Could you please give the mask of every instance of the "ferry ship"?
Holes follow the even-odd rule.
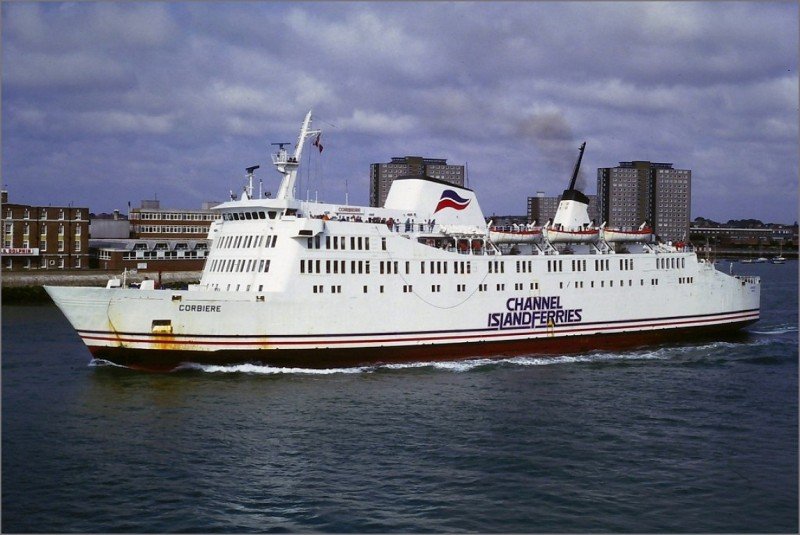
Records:
[[[684,246],[656,242],[648,229],[597,229],[587,215],[588,198],[574,187],[584,146],[553,220],[541,227],[504,232],[488,225],[474,191],[427,176],[402,176],[394,180],[383,208],[298,200],[294,189],[304,147],[320,140],[308,111],[292,153],[281,143],[271,161],[282,179],[275,198],[263,198],[252,189],[255,166],[248,169],[243,194],[214,208],[219,216],[209,230],[210,248],[200,281],[184,290],[157,289],[150,280],[133,289],[113,280],[105,287],[45,287],[95,358],[138,369],[171,370],[185,363],[216,364],[258,363],[277,366],[322,368],[532,354],[557,354],[626,347],[734,331],[760,319],[760,278],[725,274]]]

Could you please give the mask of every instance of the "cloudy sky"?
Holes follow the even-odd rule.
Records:
[[[268,163],[271,142],[294,141],[305,111],[314,108],[315,126],[323,129],[324,153],[312,155],[301,175],[299,196],[344,203],[346,184],[351,204],[368,203],[369,164],[408,154],[440,158],[468,166],[469,180],[487,214],[525,214],[527,197],[539,190],[555,196],[566,187],[581,141],[588,142],[583,164],[587,194],[596,192],[596,169],[632,159],[668,162],[693,171],[692,215],[721,220],[750,217],[789,224],[798,218],[798,4],[794,2],[440,2],[51,3],[2,3],[2,179],[13,203],[87,205],[93,213],[138,206],[141,199],[159,198],[162,207],[197,208],[206,200],[225,200],[229,190],[241,190],[246,166],[259,164],[265,190],[277,191],[278,176]]]

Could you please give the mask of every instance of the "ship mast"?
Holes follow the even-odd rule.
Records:
[[[293,156],[289,156],[288,151],[283,147],[289,143],[279,143],[279,148],[278,153],[272,155],[272,159],[277,171],[283,175],[283,177],[276,198],[281,199],[290,200],[294,200],[294,190],[298,168],[305,142],[308,137],[315,135],[320,134],[321,130],[310,130],[311,124],[312,110],[309,110],[303,122]]]
[[[574,190],[576,181],[580,170],[581,161],[582,159],[586,144],[586,142],[583,142],[579,149],[579,155],[574,168],[573,173],[568,190]]]

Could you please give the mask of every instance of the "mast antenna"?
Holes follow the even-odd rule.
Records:
[[[272,156],[272,160],[278,172],[282,174],[283,176],[276,198],[283,199],[295,199],[295,184],[297,177],[297,171],[306,139],[311,136],[320,134],[321,130],[311,130],[311,123],[312,111],[310,110],[306,115],[302,125],[300,131],[293,156],[289,156],[288,152],[284,146],[290,143],[276,143],[279,147],[278,153]]]
[[[253,185],[254,171],[260,168],[260,165],[256,165],[246,168],[246,172],[248,180],[248,185],[246,189],[249,198],[253,198]]]

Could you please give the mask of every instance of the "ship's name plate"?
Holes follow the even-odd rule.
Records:
[[[181,304],[178,308],[179,311],[186,312],[221,312],[221,305],[203,305],[185,304]]]

